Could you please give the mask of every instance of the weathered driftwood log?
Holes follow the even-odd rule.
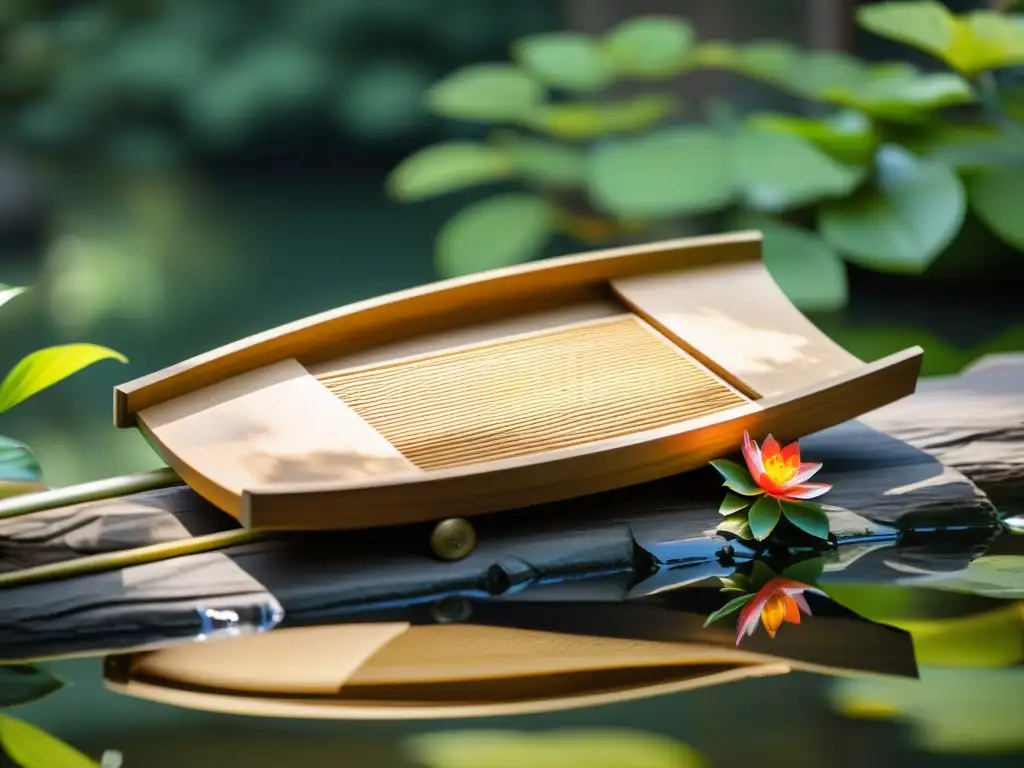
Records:
[[[415,528],[277,537],[257,543],[48,584],[39,584],[0,591],[4,630],[0,637],[0,659],[100,651],[213,633],[235,622],[307,624],[390,605],[437,601],[452,594],[511,597],[544,591],[544,598],[612,599],[651,594],[672,585],[732,572],[727,558],[750,556],[745,549],[714,534],[722,492],[717,476],[710,470],[565,503],[478,518],[478,548],[462,562],[439,562],[429,555],[426,530]],[[994,536],[995,516],[987,494],[1010,504],[1024,483],[1024,355],[985,360],[960,376],[923,381],[917,395],[802,441],[804,455],[826,463],[820,477],[835,486],[826,498],[840,546],[832,558],[830,578],[873,578],[903,559],[929,571],[962,569]],[[9,570],[229,529],[236,524],[182,485],[167,489],[47,511],[0,524],[0,567]],[[942,528],[974,528],[977,534],[958,533],[953,546],[929,533]]]

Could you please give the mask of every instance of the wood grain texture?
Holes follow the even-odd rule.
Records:
[[[634,316],[625,315],[442,353],[318,377],[326,386],[420,469],[437,470],[567,448],[698,418],[747,403],[746,399]]]
[[[302,483],[330,478],[341,483],[392,474],[418,474],[418,470],[353,411],[328,392],[295,360],[286,360],[191,393],[139,413],[142,430],[173,469],[199,493],[235,518],[241,515],[241,496],[247,489],[270,483]]]
[[[329,482],[287,486],[279,483],[245,490],[241,519],[247,527],[286,530],[317,529],[350,529],[430,521],[449,516],[473,516],[567,499],[647,482],[696,468],[739,448],[745,430],[760,438],[769,433],[789,440],[840,423],[913,392],[920,368],[921,349],[912,349],[860,367],[857,371],[794,392],[658,428],[570,447],[480,464],[471,464],[413,475],[386,477],[362,484]],[[360,510],[356,513],[331,514],[336,509]]]
[[[630,308],[748,395],[755,397],[777,396],[856,371],[863,363],[818,330],[786,297],[760,261],[740,264],[709,265],[685,271],[613,279],[611,286]]]
[[[186,393],[291,357],[308,364],[417,336],[522,314],[532,303],[564,305],[568,294],[579,297],[581,290],[592,296],[593,288],[621,276],[684,268],[710,263],[728,263],[760,259],[761,234],[757,232],[740,232],[726,235],[685,239],[603,250],[539,261],[439,282],[363,301],[316,315],[243,339],[116,387],[114,394],[114,420],[116,427],[133,427],[136,413]]]
[[[459,590],[536,595],[553,599],[614,601],[732,572],[718,557],[726,542],[714,534],[721,497],[720,480],[703,470],[656,482],[563,503],[479,518],[479,547],[462,562],[440,562],[429,557],[423,530],[407,529],[278,536],[266,542],[57,583],[28,586],[0,593],[5,629],[0,635],[0,660],[91,653],[186,639],[200,631],[196,606],[231,608],[244,615],[262,600],[276,598],[293,626],[362,617],[376,605],[383,621],[396,604],[439,600]],[[985,527],[994,525],[988,494],[1013,504],[1024,477],[1024,354],[983,360],[959,376],[924,379],[915,395],[870,413],[870,426],[862,420],[827,429],[800,441],[806,459],[824,461],[821,479],[835,486],[824,498],[841,542],[825,580],[886,582],[913,572],[958,571],[988,547]],[[26,567],[209,532],[231,522],[185,485],[114,500],[77,505],[0,523],[0,562]],[[947,536],[913,532],[936,526],[977,526],[978,536],[960,530]],[[661,568],[647,551],[668,564]]]

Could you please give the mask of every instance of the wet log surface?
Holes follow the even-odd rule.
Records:
[[[709,470],[567,502],[476,519],[479,545],[468,558],[451,564],[430,557],[425,527],[325,534],[290,534],[257,543],[69,580],[0,590],[0,660],[116,650],[216,633],[236,623],[300,625],[436,602],[452,595],[509,599],[621,600],[732,572],[732,560],[751,556],[749,551],[714,534],[722,492],[718,476]],[[958,376],[922,380],[917,394],[853,421],[801,440],[804,456],[826,464],[819,477],[835,486],[825,498],[839,545],[829,563],[827,579],[884,580],[901,563],[926,571],[958,570],[983,551],[997,534],[994,504],[1008,511],[1024,496],[1024,354],[986,358]],[[112,500],[77,505],[0,523],[0,570],[10,570],[229,529],[237,525],[183,485]]]

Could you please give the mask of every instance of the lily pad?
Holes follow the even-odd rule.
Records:
[[[745,496],[753,496],[765,493],[752,479],[748,470],[735,462],[725,459],[718,459],[710,462],[711,466],[725,479],[724,486],[732,491]]]
[[[65,683],[37,666],[25,664],[15,664],[13,665],[0,665],[0,708],[14,707],[39,700],[63,688]]]
[[[444,276],[449,277],[521,263],[537,256],[554,232],[555,212],[552,206],[542,198],[530,194],[510,193],[491,197],[468,206],[445,223],[437,237],[436,248],[437,270]]]
[[[417,201],[479,184],[500,180],[510,176],[514,166],[508,156],[498,148],[467,141],[454,141],[426,147],[406,158],[389,174],[386,185],[391,196],[400,201]]]
[[[29,447],[20,442],[7,437],[0,436],[0,498],[4,498],[46,489],[39,461]]]
[[[781,517],[781,506],[777,499],[767,496],[761,496],[753,504],[748,514],[748,520],[755,539],[761,541],[767,538],[775,528]]]
[[[26,356],[14,366],[0,385],[0,412],[6,411],[28,398],[74,374],[100,361],[112,359],[122,363],[129,362],[125,356],[111,349],[93,344],[67,344],[40,349]]]
[[[937,162],[918,159],[899,147],[887,146],[878,152],[876,186],[844,200],[823,202],[819,216],[819,229],[826,241],[852,261],[869,269],[916,274],[924,272],[953,240],[963,224],[966,210],[966,196],[959,178],[949,167]]]

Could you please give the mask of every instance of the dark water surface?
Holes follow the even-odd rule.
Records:
[[[1017,766],[1024,750],[1024,537],[994,528],[986,534],[952,534],[939,542],[879,541],[824,565],[820,585],[828,597],[809,597],[814,615],[768,639],[762,628],[740,648],[773,657],[762,665],[791,665],[793,671],[616,703],[544,713],[441,720],[388,720],[379,713],[389,705],[377,689],[376,721],[241,716],[168,704],[115,692],[105,683],[127,675],[124,659],[103,669],[105,652],[121,645],[116,624],[88,657],[41,660],[37,665],[70,684],[41,701],[6,711],[98,758],[106,750],[121,751],[125,766],[415,766],[410,736],[476,730],[540,734],[552,729],[579,728],[578,741],[493,742],[490,752],[465,740],[440,747],[437,768],[706,765],[815,766]],[[6,416],[6,432],[37,447],[51,484],[57,485],[160,465],[139,437],[109,427],[110,385],[273,325],[351,301],[432,279],[428,245],[437,226],[459,201],[409,208],[387,207],[376,184],[253,188],[134,191],[132,213],[119,212],[101,233],[91,215],[65,225],[86,244],[70,257],[80,279],[69,287],[26,268],[26,279],[41,286],[32,300],[5,322],[22,324],[16,351],[67,338],[86,338],[122,349],[132,360],[127,370],[100,366]],[[559,632],[613,642],[604,653],[636,657],[622,642],[683,640],[715,658],[698,671],[710,677],[736,667],[733,617],[701,630],[704,617],[724,602],[718,578],[751,566],[742,562],[694,580],[681,569],[639,573],[629,568],[537,583],[499,603],[476,590],[463,590],[462,602],[415,599],[397,590],[395,601],[339,602],[335,614],[284,623],[261,639],[321,627],[323,640],[228,652],[216,663],[201,655],[181,664],[210,674],[163,688],[221,687],[234,662],[249,683],[251,699],[280,700],[280,682],[266,679],[280,663],[295,669],[295,685],[323,684],[352,651],[344,627],[406,621],[418,628],[483,625],[494,630]],[[916,342],[925,346],[931,373],[953,372],[985,352],[1024,348],[1020,326],[1001,323],[967,345],[908,318],[868,326],[843,317],[824,318],[821,325],[856,353],[872,358]],[[645,672],[628,671],[604,687],[624,689],[666,681],[649,662]],[[459,634],[425,635],[419,647],[430,658],[462,646]],[[608,732],[636,762],[614,761],[612,745],[588,755],[582,747]],[[239,611],[239,621],[212,616],[213,632],[271,619]],[[490,697],[544,698],[537,690],[507,685],[490,689]],[[630,743],[637,733],[658,734],[693,749],[666,750],[663,744]],[[504,663],[528,668],[540,659],[509,644]],[[483,696],[484,684],[444,694],[450,702]],[[121,272],[132,290],[103,289],[104,276]],[[208,648],[252,641],[248,637],[187,645]],[[660,591],[648,595],[636,587],[657,576]],[[47,320],[54,307],[64,308],[57,325]]]

